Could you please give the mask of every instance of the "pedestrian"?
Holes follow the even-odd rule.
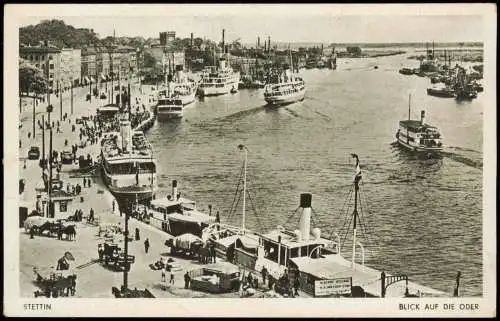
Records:
[[[150,246],[149,240],[147,237],[144,243],[145,251],[146,255],[147,254]]]
[[[252,287],[253,283],[253,278],[251,273],[250,271],[247,277],[247,281],[250,287]]]
[[[298,289],[300,285],[299,279],[297,275],[294,281],[293,288],[294,286],[294,296],[299,296]]]
[[[64,142],[65,146],[68,146],[68,141],[69,140],[65,139],[65,144]]]
[[[261,272],[264,285],[266,283],[267,269],[264,267],[263,267]]]
[[[172,284],[175,284],[175,271],[172,269],[171,268],[170,275],[170,282],[168,283]]]
[[[34,227],[30,228],[30,239],[34,239],[34,228],[32,228]]]
[[[86,185],[86,179],[84,176],[83,181],[83,186],[85,189]]]
[[[161,280],[162,282],[166,282],[166,266],[163,266],[161,270]]]
[[[135,239],[136,241],[140,240],[139,228],[135,228]]]
[[[103,256],[104,251],[103,248],[102,244],[99,244],[98,247],[99,262],[102,262]]]
[[[21,140],[19,140],[19,148],[23,147],[22,146]]]
[[[94,220],[94,211],[92,207],[90,210],[89,219],[88,217],[89,222],[93,222]]]
[[[89,177],[87,181],[87,185],[90,189],[91,185],[91,180]]]
[[[112,203],[112,212],[115,213],[115,200],[113,200]]]
[[[188,272],[186,271],[185,275],[184,273],[185,289],[188,289],[189,288],[189,284],[191,280],[191,279]]]

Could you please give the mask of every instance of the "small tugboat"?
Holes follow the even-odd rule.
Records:
[[[202,234],[202,230],[210,224],[215,222],[216,217],[196,210],[196,203],[193,201],[181,196],[177,188],[177,180],[172,181],[172,194],[164,198],[156,199],[151,201],[149,206],[145,207],[137,206],[136,211],[140,217],[149,219],[149,224],[173,236],[177,236],[188,233],[200,237]]]
[[[425,123],[425,111],[421,111],[421,120],[410,120],[411,110],[409,102],[408,120],[403,120],[399,122],[399,128],[396,134],[397,143],[405,148],[415,152],[431,154],[438,153],[442,150],[441,135],[438,128]]]
[[[447,86],[432,86],[434,87],[427,88],[427,94],[431,96],[439,97],[444,98],[452,98],[456,96],[456,94],[455,90]]]

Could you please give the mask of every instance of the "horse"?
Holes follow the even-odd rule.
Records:
[[[203,264],[212,263],[212,257],[209,245],[207,244],[205,244],[205,245],[199,248],[198,249],[198,258],[199,262]]]
[[[39,235],[43,235],[44,232],[49,231],[49,235],[51,234],[51,230],[53,226],[53,223],[49,222],[45,222],[37,228],[37,231]]]
[[[76,232],[75,225],[71,225],[64,227],[60,230],[62,233],[62,234],[66,235],[66,239],[69,240],[74,240],[76,236]]]

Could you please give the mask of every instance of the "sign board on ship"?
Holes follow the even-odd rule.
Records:
[[[315,283],[314,292],[316,297],[320,296],[324,296],[340,294],[350,294],[352,285],[352,276],[347,278],[328,279],[324,280],[316,280]]]

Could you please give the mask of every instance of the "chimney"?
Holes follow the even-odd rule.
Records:
[[[309,240],[310,236],[310,228],[311,214],[311,210],[312,194],[310,193],[302,193],[300,196],[300,206],[303,210],[302,209],[302,214],[300,218],[300,232],[302,240],[307,241]]]
[[[222,29],[222,48],[223,52],[222,52],[224,55],[225,51],[225,29]]]
[[[257,48],[260,48],[260,35],[257,40]]]
[[[421,125],[424,125],[425,116],[425,112],[423,109],[421,112]]]
[[[193,47],[193,34],[191,31],[190,36],[190,45],[192,49]]]
[[[268,47],[267,48],[270,53],[271,50],[271,39],[269,35],[268,38]]]
[[[172,197],[175,201],[175,199],[177,195],[177,180],[173,180],[172,185]]]

